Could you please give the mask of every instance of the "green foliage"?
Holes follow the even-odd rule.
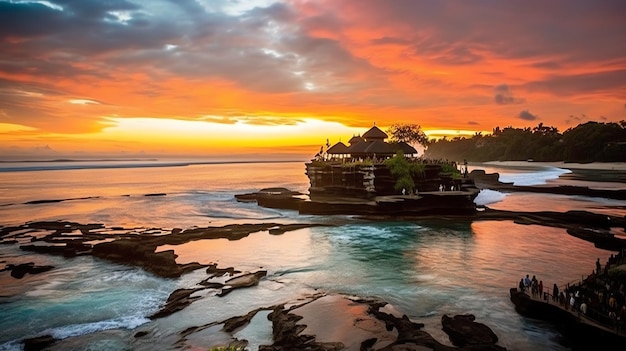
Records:
[[[425,146],[427,146],[429,142],[428,138],[425,133],[421,130],[421,126],[416,124],[394,124],[386,131],[391,137],[391,142],[405,142],[408,144],[419,144]]]
[[[342,164],[342,168],[349,168],[359,166],[371,166],[373,165],[373,161],[369,160],[364,160],[362,161],[354,162],[350,162]]]
[[[316,159],[311,161],[311,165],[317,167],[325,167],[329,165],[328,163],[323,160],[320,160]]]
[[[588,122],[567,130],[562,134],[554,127],[547,127],[541,123],[532,128],[497,127],[493,129],[493,134],[484,136],[479,133],[470,138],[443,139],[431,142],[425,153],[426,157],[434,159],[444,159],[476,161],[522,161],[529,160],[549,162],[554,161],[585,162],[603,161],[608,162],[626,162],[626,122],[622,121],[618,123],[608,123]]]
[[[385,165],[390,169],[391,174],[395,177],[396,181],[394,188],[396,191],[400,191],[403,189],[410,193],[414,190],[415,184],[411,175],[411,168],[409,163],[402,152],[403,151],[398,151],[394,157],[389,159],[385,161]]]
[[[424,164],[420,162],[421,163],[412,162],[414,163],[410,163],[409,168],[410,166],[410,174],[418,178],[424,178],[425,176],[425,166]]]
[[[441,164],[441,173],[447,174],[448,175],[455,179],[461,178],[461,175],[458,169],[454,166],[453,165],[444,163],[445,164]]]

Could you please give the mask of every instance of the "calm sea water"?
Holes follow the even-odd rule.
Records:
[[[308,184],[303,163],[209,164],[188,165],[152,162],[108,168],[113,165],[101,162],[77,167],[74,163],[39,166],[31,164],[0,165],[0,224],[6,226],[41,220],[67,220],[116,226],[152,228],[189,228],[195,226],[219,226],[230,223],[293,222],[317,222],[339,224],[331,227],[317,227],[276,235],[256,233],[238,241],[204,240],[161,249],[174,249],[179,255],[178,262],[218,263],[222,267],[232,266],[241,270],[268,269],[268,275],[258,287],[239,290],[224,297],[206,296],[181,312],[151,323],[156,332],[150,343],[166,345],[180,330],[247,313],[253,309],[293,300],[318,289],[323,291],[382,298],[415,320],[426,324],[426,330],[444,343],[448,337],[441,331],[440,320],[443,314],[471,313],[494,330],[501,340],[499,344],[512,350],[566,349],[558,344],[558,333],[548,324],[518,316],[509,300],[508,291],[526,274],[535,274],[548,286],[570,282],[590,273],[597,258],[604,262],[611,253],[568,235],[564,230],[540,226],[526,226],[507,221],[366,221],[348,216],[327,217],[301,216],[294,211],[268,209],[235,201],[234,194],[276,186],[307,192]],[[18,349],[21,338],[45,334],[63,338],[119,328],[131,329],[149,322],[146,317],[159,309],[174,289],[192,286],[202,279],[204,272],[194,272],[177,279],[161,279],[132,267],[117,265],[89,257],[68,259],[25,253],[14,245],[1,245],[0,260],[9,263],[32,262],[55,265],[55,270],[18,280],[11,278],[7,272],[0,272],[0,350]],[[496,209],[533,211],[580,209],[622,216],[626,215],[626,202],[606,199],[523,193],[506,194],[484,190],[476,201]],[[569,170],[549,167],[518,168],[472,165],[477,168],[501,172],[503,180],[529,185],[549,182],[566,183]],[[246,336],[253,347],[269,338],[268,331]],[[41,204],[25,204],[31,200],[63,200],[67,201]],[[625,185],[596,182],[597,187],[619,188]],[[166,197],[145,197],[154,193],[167,193]]]

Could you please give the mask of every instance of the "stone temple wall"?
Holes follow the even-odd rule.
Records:
[[[396,180],[385,164],[348,164],[321,162],[312,161],[306,164],[306,174],[310,181],[309,193],[311,197],[320,196],[341,196],[346,197],[369,198],[376,196],[398,194],[394,188]],[[414,176],[413,179],[419,191],[438,191],[440,184],[448,187],[456,182],[451,178],[441,174],[441,166],[436,164],[426,164],[423,176]]]

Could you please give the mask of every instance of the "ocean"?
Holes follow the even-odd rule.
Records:
[[[425,330],[442,342],[447,340],[440,323],[442,314],[474,314],[477,320],[491,327],[500,339],[499,344],[511,350],[568,350],[559,343],[559,334],[550,324],[518,315],[509,299],[509,290],[526,274],[535,275],[548,286],[576,281],[592,272],[597,258],[605,263],[611,253],[567,234],[564,229],[535,225],[522,225],[509,221],[422,220],[402,221],[372,221],[350,216],[302,216],[295,211],[260,208],[256,204],[236,202],[234,195],[279,186],[306,193],[309,185],[303,162],[257,163],[222,163],[150,160],[144,161],[111,161],[23,163],[0,163],[0,225],[7,227],[33,221],[63,220],[117,227],[162,230],[225,225],[235,223],[312,223],[331,224],[271,236],[268,232],[254,233],[240,240],[213,239],[159,248],[176,250],[178,262],[217,263],[219,267],[234,267],[242,271],[263,268],[269,272],[257,287],[239,290],[224,297],[204,296],[183,311],[151,322],[147,317],[160,309],[174,289],[194,286],[205,272],[193,272],[176,279],[159,278],[134,267],[119,265],[88,256],[67,259],[21,251],[17,245],[0,245],[0,265],[30,262],[56,266],[50,271],[17,279],[0,271],[0,350],[20,350],[22,339],[50,333],[57,338],[86,337],[107,331],[128,330],[147,325],[156,331],[147,344],[168,345],[182,329],[249,313],[253,309],[290,301],[315,291],[381,298],[417,322],[425,323]],[[475,202],[500,210],[551,211],[583,210],[625,217],[626,201],[587,197],[529,193],[504,193],[484,189]],[[606,189],[625,189],[624,182],[594,181],[592,171],[586,171],[584,179],[575,176],[576,170],[538,164],[519,166],[492,164],[472,164],[469,168],[501,173],[501,180],[521,185],[555,184],[588,186]],[[271,341],[271,330],[247,328],[250,349]],[[91,341],[89,349],[122,349],[129,347]]]

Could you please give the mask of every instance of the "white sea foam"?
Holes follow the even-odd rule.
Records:
[[[76,336],[88,334],[100,331],[115,329],[133,329],[142,325],[150,321],[148,318],[141,316],[125,316],[118,318],[89,323],[68,325],[61,327],[51,329],[43,332],[42,335],[49,334],[58,339],[63,339]]]
[[[503,170],[500,174],[500,181],[505,182],[511,182],[515,185],[520,186],[528,186],[546,184],[548,180],[558,179],[562,174],[571,173],[571,170],[553,167],[546,167],[540,169],[527,172],[521,172],[509,173]]]
[[[61,327],[53,328],[45,330],[35,335],[28,336],[27,338],[45,335],[51,335],[56,339],[63,339],[113,329],[134,329],[150,321],[149,319],[142,316],[126,316],[118,318],[89,323],[75,324],[66,325]],[[0,351],[15,351],[22,350],[23,348],[22,340],[19,339],[0,344]]]
[[[483,189],[474,200],[475,205],[486,205],[498,202],[503,200],[508,194],[503,193],[498,191],[487,189]]]

